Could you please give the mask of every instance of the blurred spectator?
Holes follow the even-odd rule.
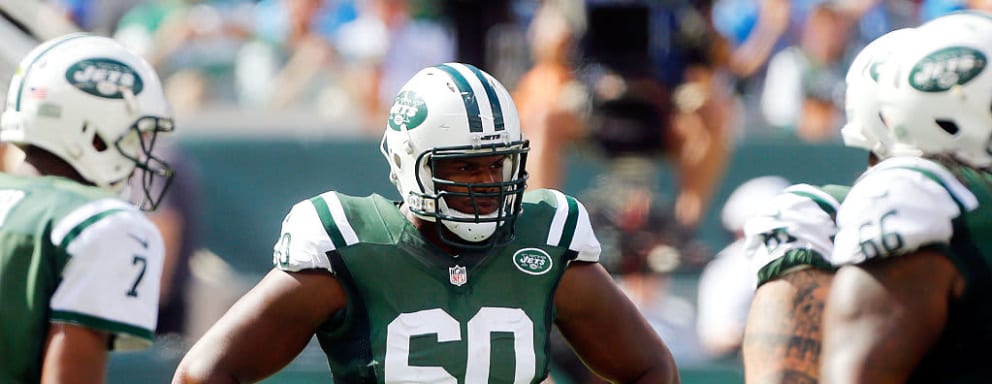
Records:
[[[576,77],[573,62],[576,28],[559,8],[564,1],[548,1],[535,13],[527,34],[534,64],[522,77],[512,95],[519,111],[523,133],[530,141],[531,150],[528,160],[528,189],[544,188],[561,189],[564,171],[562,163],[565,149],[584,135],[586,128],[584,122],[588,112],[588,103],[586,90]]]
[[[144,0],[47,0],[49,4],[53,5],[57,12],[82,30],[102,35],[110,35],[125,11]]]
[[[247,17],[250,7],[248,3],[202,0],[147,0],[126,11],[113,34],[114,38],[146,58],[158,71],[168,92],[169,100],[175,102],[175,113],[179,116],[198,111],[208,101],[234,101],[234,58],[243,41],[250,31],[250,21]],[[174,74],[181,74],[176,80],[179,84],[171,84]]]
[[[727,64],[731,72],[738,77],[746,78],[751,76],[764,66],[768,59],[779,47],[779,40],[788,31],[792,4],[791,0],[716,0],[713,7],[712,17],[719,32],[729,40],[731,46]]]
[[[588,10],[588,27],[583,42],[584,54],[583,79],[590,89],[592,104],[589,126],[590,141],[606,156],[608,162],[630,169],[625,164],[636,163],[646,165],[641,183],[650,182],[661,169],[661,162],[669,161],[678,178],[675,202],[666,201],[653,190],[648,190],[657,204],[674,205],[672,212],[678,224],[688,231],[694,229],[702,217],[714,189],[723,173],[729,153],[729,135],[732,101],[721,82],[709,37],[712,29],[701,14],[705,10],[680,2],[667,3],[656,7],[635,3],[589,5]],[[651,161],[625,161],[629,158],[647,159]]]
[[[458,62],[473,64],[480,68],[487,68],[491,66],[495,58],[491,57],[492,52],[487,52],[487,42],[491,37],[492,31],[499,25],[511,22],[511,4],[516,3],[527,3],[533,0],[488,0],[484,1],[466,0],[441,0],[445,16],[451,21],[454,32],[455,48],[455,55]],[[554,3],[556,0],[544,1]]]
[[[454,39],[450,30],[440,23],[436,15],[417,16],[427,2],[408,0],[365,0],[358,9],[358,18],[341,26],[336,42],[344,60],[357,64],[349,76],[365,110],[365,127],[376,133],[380,132],[380,122],[386,114],[385,108],[392,104],[393,98],[405,81],[422,68],[452,61],[455,57]]]
[[[920,7],[920,23],[929,21],[933,19],[956,11],[968,9],[973,10],[992,11],[992,1],[988,0],[922,0]]]
[[[744,223],[751,217],[758,213],[767,202],[786,188],[789,184],[787,180],[778,176],[762,176],[747,181],[739,185],[730,195],[724,204],[721,213],[723,227],[733,235],[733,242],[720,251],[713,260],[706,265],[700,277],[698,289],[698,317],[697,328],[701,343],[707,352],[714,358],[735,354],[740,348],[745,324],[757,281],[757,276],[750,274],[751,269],[744,248]]]
[[[252,38],[238,51],[235,73],[237,83],[238,101],[244,108],[261,108],[275,110],[296,109],[318,114],[323,117],[337,121],[339,126],[344,126],[342,119],[353,117],[355,102],[351,101],[342,83],[336,51],[332,39],[339,26],[354,17],[353,5],[349,2],[322,0],[263,0],[254,6],[254,29]]]
[[[674,84],[672,100],[674,111],[672,123],[674,138],[669,150],[676,166],[679,184],[675,204],[675,217],[680,224],[690,229],[695,229],[706,211],[713,193],[723,176],[734,140],[732,132],[741,130],[737,126],[739,103],[732,90],[731,79],[721,55],[723,44],[710,18],[705,16],[711,13],[711,1],[682,2],[680,6],[655,9],[655,17],[668,21],[660,24],[676,26],[675,33],[667,33],[670,37],[667,45],[655,46],[654,62],[660,63],[661,78],[668,84]],[[654,26],[655,35],[664,35]]]
[[[966,2],[968,10],[969,9],[985,11],[992,11],[992,1],[988,0],[967,0]]]
[[[830,140],[839,137],[839,129],[843,122],[843,81],[846,70],[845,52],[849,42],[849,21],[833,5],[825,3],[815,7],[809,15],[804,26],[799,44],[791,46],[774,55],[769,62],[761,102],[762,112],[768,123],[780,130],[790,132],[801,139],[812,142]]]

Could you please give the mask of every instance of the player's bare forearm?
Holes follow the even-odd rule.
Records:
[[[832,273],[815,269],[807,269],[792,272],[762,285],[756,292],[749,315],[742,345],[747,383],[816,383],[819,375],[819,361],[822,337],[821,325],[825,302],[829,292]]]
[[[273,270],[237,303],[201,337],[181,361],[173,379],[174,384],[255,382],[271,375],[288,364],[303,350],[317,328],[330,314],[347,304],[343,290],[333,277],[325,271],[304,271],[291,273],[278,270]]]
[[[108,333],[76,325],[63,323],[54,323],[50,325],[43,364],[41,383],[78,384],[103,383],[105,380],[108,355],[106,347],[108,342]]]

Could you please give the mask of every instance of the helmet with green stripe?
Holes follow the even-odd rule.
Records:
[[[992,14],[978,11],[962,11],[939,17],[916,28],[912,43],[897,51],[879,77],[878,95],[881,114],[890,130],[893,140],[890,150],[892,155],[905,156],[950,156],[973,167],[992,167],[992,67],[988,64],[992,55]]]
[[[404,85],[394,100],[381,144],[381,151],[390,166],[390,177],[411,212],[421,219],[443,224],[457,239],[440,233],[443,241],[464,248],[479,248],[497,245],[513,238],[513,223],[519,214],[527,176],[525,166],[528,143],[522,136],[516,107],[504,86],[489,74],[473,66],[459,63],[448,63],[421,70]],[[435,166],[438,160],[474,158],[503,155],[502,178],[490,183],[468,183],[438,178]],[[471,199],[474,212],[463,212],[449,207],[446,198]],[[475,201],[482,198],[499,201],[496,211],[485,213]]]
[[[169,166],[151,154],[158,132],[173,131],[173,122],[170,109],[157,74],[147,62],[112,39],[94,35],[81,33],[67,35],[47,41],[32,50],[21,62],[10,83],[0,129],[0,140],[20,146],[38,147],[62,159],[70,165],[85,179],[95,185],[117,192],[122,191],[135,170],[139,169],[145,196],[142,208],[154,209],[171,180],[172,171]]]

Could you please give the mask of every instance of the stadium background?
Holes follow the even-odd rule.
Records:
[[[296,111],[271,111],[247,109],[209,108],[181,117],[175,143],[198,169],[203,210],[195,218],[202,223],[202,247],[224,262],[210,272],[228,275],[242,289],[256,282],[270,267],[271,247],[281,219],[293,203],[331,188],[354,196],[378,193],[394,198],[398,196],[386,177],[386,166],[378,151],[378,138],[351,134],[363,130],[354,120],[340,124],[351,126],[327,129],[327,122]],[[720,208],[733,189],[745,181],[762,175],[779,175],[791,180],[816,184],[852,182],[864,167],[865,152],[844,147],[837,139],[813,142],[787,135],[741,134],[730,149],[728,164],[696,234],[701,242],[714,253],[733,240],[721,225]],[[0,83],[3,90],[20,57],[42,39],[76,29],[47,15],[44,2],[32,0],[0,0],[0,36],[4,36],[0,49]],[[110,383],[166,383],[187,345],[176,340],[162,339],[151,349],[143,352],[112,354],[110,369]],[[604,160],[588,146],[576,145],[566,155],[562,190],[574,194],[588,189],[596,176],[604,172]],[[325,359],[314,342],[296,361],[266,383],[330,382]],[[735,356],[681,369],[683,383],[742,383],[741,365]],[[694,304],[700,270],[677,271],[672,277],[671,292]],[[673,195],[674,175],[669,165],[661,166],[657,189]],[[743,124],[761,124],[757,119],[747,118]],[[768,133],[766,126],[750,130]],[[204,305],[226,305],[207,301]]]

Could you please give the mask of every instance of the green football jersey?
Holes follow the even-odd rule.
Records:
[[[833,242],[837,229],[835,221],[837,210],[850,188],[848,186],[828,185],[818,187],[806,184],[797,184],[787,188],[767,204],[757,216],[747,221],[745,225],[745,249],[751,268],[748,273],[756,274],[758,286],[791,271],[809,267],[826,270],[835,270],[829,259],[833,250]]]
[[[510,244],[484,252],[466,253],[452,257],[424,239],[393,202],[377,195],[355,198],[330,191],[296,205],[287,216],[273,256],[277,267],[290,272],[306,269],[327,269],[336,275],[348,294],[349,306],[324,325],[317,334],[337,383],[539,383],[549,371],[549,334],[555,317],[554,298],[556,288],[570,260],[598,262],[600,247],[592,231],[586,210],[576,199],[552,190],[535,190],[524,194],[523,211],[516,223],[516,237]]]
[[[988,382],[992,376],[992,364],[988,363],[988,347],[992,341],[992,236],[992,174],[950,162],[940,163],[925,159],[896,157],[883,161],[862,176],[851,190],[838,213],[838,232],[832,261],[839,264],[860,263],[875,259],[898,257],[918,249],[935,249],[948,257],[966,280],[966,290],[962,297],[951,302],[947,322],[939,339],[916,368],[910,381],[914,383],[971,383]]]
[[[136,349],[150,345],[155,326],[163,253],[161,236],[152,223],[135,207],[99,188],[85,186],[60,177],[23,177],[0,173],[0,357],[0,383],[37,383],[40,379],[44,347],[50,323],[58,322],[75,324],[109,333],[112,337],[111,349]]]

